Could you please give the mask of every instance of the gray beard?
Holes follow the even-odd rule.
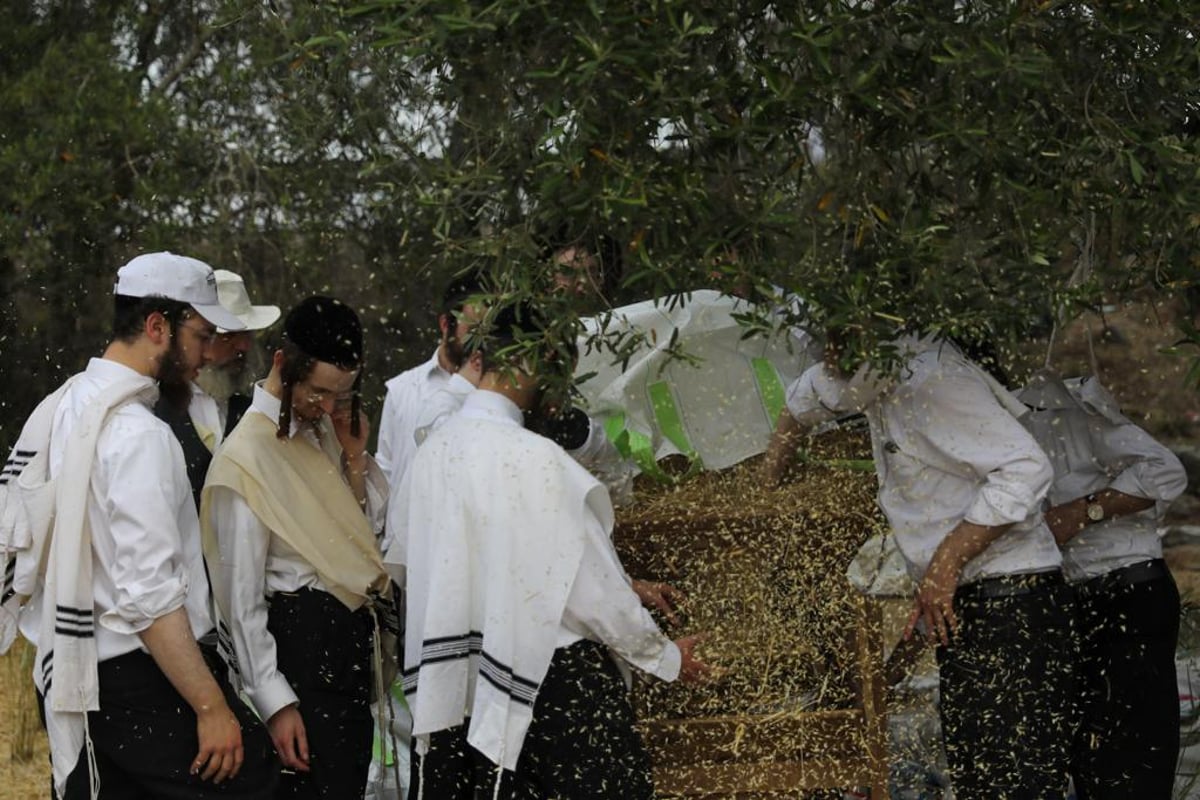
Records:
[[[240,369],[233,375],[225,368],[206,366],[200,370],[195,382],[207,394],[223,405],[227,403],[230,396],[240,388],[241,382],[241,374],[245,371]]]
[[[234,361],[223,367],[207,365],[200,370],[195,382],[204,391],[224,407],[232,395],[239,392],[248,393],[254,377],[264,372],[265,365],[263,356],[253,348],[246,356],[244,361]]]

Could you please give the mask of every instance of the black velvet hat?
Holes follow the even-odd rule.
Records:
[[[363,335],[361,323],[357,315],[349,306],[334,298],[316,295],[306,299],[292,309],[285,320],[284,336],[307,355],[319,361],[330,363],[347,370],[360,367],[363,356]]]

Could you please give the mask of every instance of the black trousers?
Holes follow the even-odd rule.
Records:
[[[1177,587],[1165,568],[1163,577],[1132,584],[1098,579],[1079,586],[1077,618],[1081,650],[1079,675],[1081,683],[1082,722],[1072,755],[1072,770],[1079,800],[1168,800],[1172,797],[1174,774],[1180,743],[1180,719],[1174,655],[1179,631],[1180,603]]]
[[[297,694],[310,752],[310,773],[283,773],[277,797],[362,800],[372,752],[373,725],[369,709],[373,626],[369,612],[363,609],[353,612],[329,593],[303,589],[296,593],[277,593],[271,597],[267,628],[275,640],[277,667]]]
[[[990,597],[979,589],[1004,587],[993,583],[960,587],[953,602],[960,626],[949,646],[938,647],[943,737],[956,800],[1062,800],[1068,780],[1069,746],[1076,724],[1072,590],[1056,574],[1046,581],[1020,588],[1020,578],[993,580],[1015,582],[1014,594]]]
[[[525,737],[515,772],[501,771],[466,742],[466,725],[431,735],[430,750],[423,759],[413,754],[410,797],[416,797],[423,781],[425,798],[441,800],[490,800],[494,795],[497,779],[501,781],[499,797],[514,800],[649,800],[655,796],[648,756],[634,724],[634,715],[624,681],[604,646],[588,641],[581,641],[556,651],[534,705],[532,723]]]
[[[88,726],[94,746],[102,800],[152,800],[182,798],[250,798],[265,800],[274,796],[280,767],[266,729],[250,709],[233,693],[223,667],[211,652],[204,655],[242,729],[244,761],[238,775],[217,785],[190,774],[191,765],[199,749],[195,714],[158,667],[150,655],[137,651],[99,663],[99,710],[88,714]],[[87,752],[81,752],[78,764],[69,777],[63,800],[86,800],[90,797]],[[43,697],[39,696],[39,709],[44,713]]]

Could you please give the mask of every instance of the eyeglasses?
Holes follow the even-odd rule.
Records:
[[[191,331],[194,336],[199,339],[202,345],[206,346],[216,338],[217,334],[214,328],[208,327],[203,328],[190,325],[186,323],[179,323],[178,328],[186,328]]]

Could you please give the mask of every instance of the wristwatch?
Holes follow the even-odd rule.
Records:
[[[1086,515],[1090,523],[1096,523],[1105,520],[1105,509],[1099,502],[1098,493],[1091,493],[1085,496],[1086,508]]]

